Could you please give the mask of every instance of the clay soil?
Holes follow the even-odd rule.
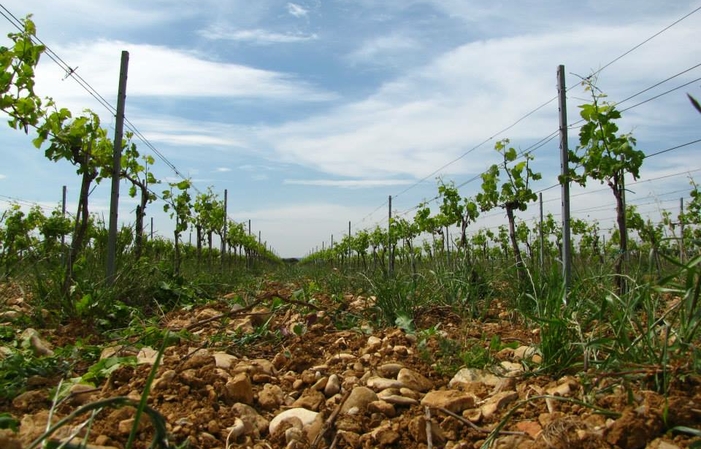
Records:
[[[495,300],[481,320],[469,319],[451,308],[428,308],[416,311],[412,329],[380,328],[371,298],[356,297],[332,298],[322,294],[301,298],[293,296],[294,286],[270,284],[255,295],[236,302],[236,292],[205,305],[166,314],[158,325],[180,336],[165,349],[147,404],[164,418],[169,445],[189,444],[192,448],[376,447],[409,448],[478,448],[484,445],[501,448],[684,448],[699,444],[699,438],[670,429],[679,426],[701,429],[701,376],[691,373],[674,377],[666,395],[657,390],[661,373],[655,367],[634,367],[620,373],[570,372],[542,374],[538,352],[539,330],[529,327]],[[0,448],[25,447],[45,429],[50,409],[54,422],[86,404],[108,398],[125,397],[138,401],[147,383],[154,355],[140,347],[139,337],[112,342],[97,334],[89,323],[74,323],[54,329],[39,329],[41,336],[55,349],[83,338],[120,355],[139,355],[140,364],[120,367],[92,389],[77,390],[59,405],[52,407],[51,394],[60,378],[31,378],[27,392],[0,404],[0,408],[22,422],[18,435],[4,430]],[[132,406],[105,407],[91,421],[89,429],[76,430],[94,447],[124,448],[135,415]],[[410,388],[396,385],[387,400],[379,399],[344,411],[350,392],[376,378],[396,380],[399,367],[419,375],[424,384]],[[313,425],[303,425],[300,432],[269,431],[269,422],[282,411],[303,407],[318,414]],[[450,390],[475,400],[458,408],[427,406],[424,398],[430,393]],[[453,380],[470,355],[487,355],[490,364],[468,372],[488,377],[461,382]],[[156,431],[148,418],[143,418],[134,447],[150,448]],[[76,418],[54,436],[66,438],[68,430],[89,419],[87,413]],[[245,413],[249,413],[244,431],[233,431]],[[89,367],[77,365],[73,374],[80,377]],[[329,385],[332,375],[338,382],[338,391]],[[301,427],[295,420],[283,428]]]

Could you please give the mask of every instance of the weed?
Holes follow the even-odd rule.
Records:
[[[462,367],[482,369],[493,365],[495,361],[494,355],[501,348],[498,337],[492,339],[489,345],[485,346],[484,339],[467,339],[463,341],[455,340],[439,329],[439,324],[417,332],[418,340],[417,345],[420,357],[426,362],[432,365],[439,374],[452,375]]]
[[[39,357],[35,356],[32,350],[22,349],[10,349],[10,353],[0,360],[0,399],[11,400],[25,390],[27,386],[28,379],[33,376],[39,376],[47,378],[59,375],[64,375],[70,372],[70,364],[66,361],[54,356]]]

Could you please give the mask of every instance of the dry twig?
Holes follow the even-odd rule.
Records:
[[[446,414],[456,419],[469,426],[480,433],[484,433],[488,434],[492,432],[492,430],[480,427],[476,425],[470,421],[459,415],[451,411],[444,408],[437,408],[437,410]],[[519,435],[523,436],[528,435],[524,432],[516,431],[499,431],[498,434],[503,435]]]
[[[324,437],[327,432],[333,427],[334,423],[338,416],[343,405],[350,395],[351,389],[348,389],[343,396],[341,400],[324,424],[321,430],[314,440],[311,445],[311,449],[317,448],[317,446]]]
[[[432,433],[431,416],[430,407],[426,406],[425,409],[426,428],[427,446],[428,449],[433,449]]]

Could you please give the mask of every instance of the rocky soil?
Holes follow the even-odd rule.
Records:
[[[701,443],[687,434],[668,431],[677,425],[701,429],[701,375],[689,375],[676,379],[667,397],[650,389],[657,371],[643,367],[623,375],[611,373],[569,374],[553,377],[540,374],[539,329],[528,329],[495,301],[485,321],[468,321],[449,309],[437,308],[418,311],[414,320],[415,331],[396,328],[373,328],[373,299],[347,295],[342,301],[317,294],[311,302],[294,299],[289,286],[270,285],[244,306],[232,302],[233,294],[217,302],[188,311],[180,311],[165,315],[160,327],[191,335],[173,342],[164,352],[148,397],[148,406],[164,419],[154,421],[142,414],[135,448],[187,443],[193,448],[524,448],[567,448],[676,449]],[[54,423],[87,405],[111,398],[129,398],[106,401],[98,415],[81,414],[59,429],[51,438],[79,444],[86,435],[91,448],[124,448],[136,416],[134,407],[140,399],[157,356],[157,348],[136,346],[136,341],[103,342],[102,359],[135,355],[138,364],[120,366],[98,385],[75,384],[61,404],[52,405],[52,393],[59,379],[31,379],[29,390],[0,407],[22,422],[18,433],[0,429],[0,448],[24,449],[46,430],[49,419]],[[25,331],[25,339],[33,348],[46,354],[86,333],[78,326],[51,330]],[[501,347],[492,349],[492,363],[484,369],[460,367],[461,352],[488,353],[496,340]]]

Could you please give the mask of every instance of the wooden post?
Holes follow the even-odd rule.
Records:
[[[223,230],[221,238],[221,263],[224,267],[227,245],[227,241],[228,211],[227,213],[228,207],[228,189],[224,189],[224,201],[223,205],[224,211],[224,219]]]
[[[106,276],[109,284],[113,284],[115,279],[116,265],[116,252],[118,217],[119,189],[121,177],[121,160],[125,104],[129,54],[127,51],[122,50],[117,105],[115,131],[113,150],[113,161],[112,176],[108,239]]]
[[[391,232],[392,214],[392,197],[390,194],[388,202],[388,245],[388,274],[392,275],[394,271],[394,248],[392,244]]]
[[[66,261],[68,257],[68,251],[65,247],[65,236],[63,233],[61,236],[61,244],[62,264],[65,266]],[[67,187],[64,185],[62,188],[62,217],[65,218],[66,212]]]
[[[562,252],[563,274],[565,290],[563,301],[567,302],[567,296],[571,283],[571,253],[570,230],[570,194],[569,190],[570,182],[569,178],[568,143],[568,128],[567,119],[565,78],[564,65],[559,65],[557,73],[557,77],[558,81],[557,85],[559,102],[559,126],[561,158],[561,173],[562,177],[561,186],[562,219]]]
[[[629,257],[628,252],[628,232],[626,220],[624,218],[622,230],[621,242],[624,243],[622,248],[623,252],[622,256],[624,261],[624,268],[626,265]],[[626,198],[625,179],[625,170],[621,169],[620,175],[621,183],[621,193],[623,213],[625,218],[627,206]],[[624,155],[621,155],[620,158],[623,163],[624,160]]]
[[[348,267],[350,267],[352,254],[351,241],[352,237],[351,236],[351,221],[349,221],[348,224]]]
[[[64,217],[65,219],[66,211],[66,210],[67,188],[65,185],[62,188],[62,217]],[[65,244],[65,235],[62,234],[61,239],[61,246],[63,247]]]
[[[540,262],[540,268],[542,272],[544,269],[544,252],[545,246],[544,242],[543,219],[544,221],[543,214],[543,202],[542,192],[539,193],[539,214],[540,212],[539,221],[540,225],[539,226],[540,253],[539,264]]]
[[[679,259],[683,265],[685,257],[684,234],[685,229],[684,214],[684,200],[683,196],[680,200],[680,213],[679,217],[680,231],[680,241],[679,239],[680,254]]]

